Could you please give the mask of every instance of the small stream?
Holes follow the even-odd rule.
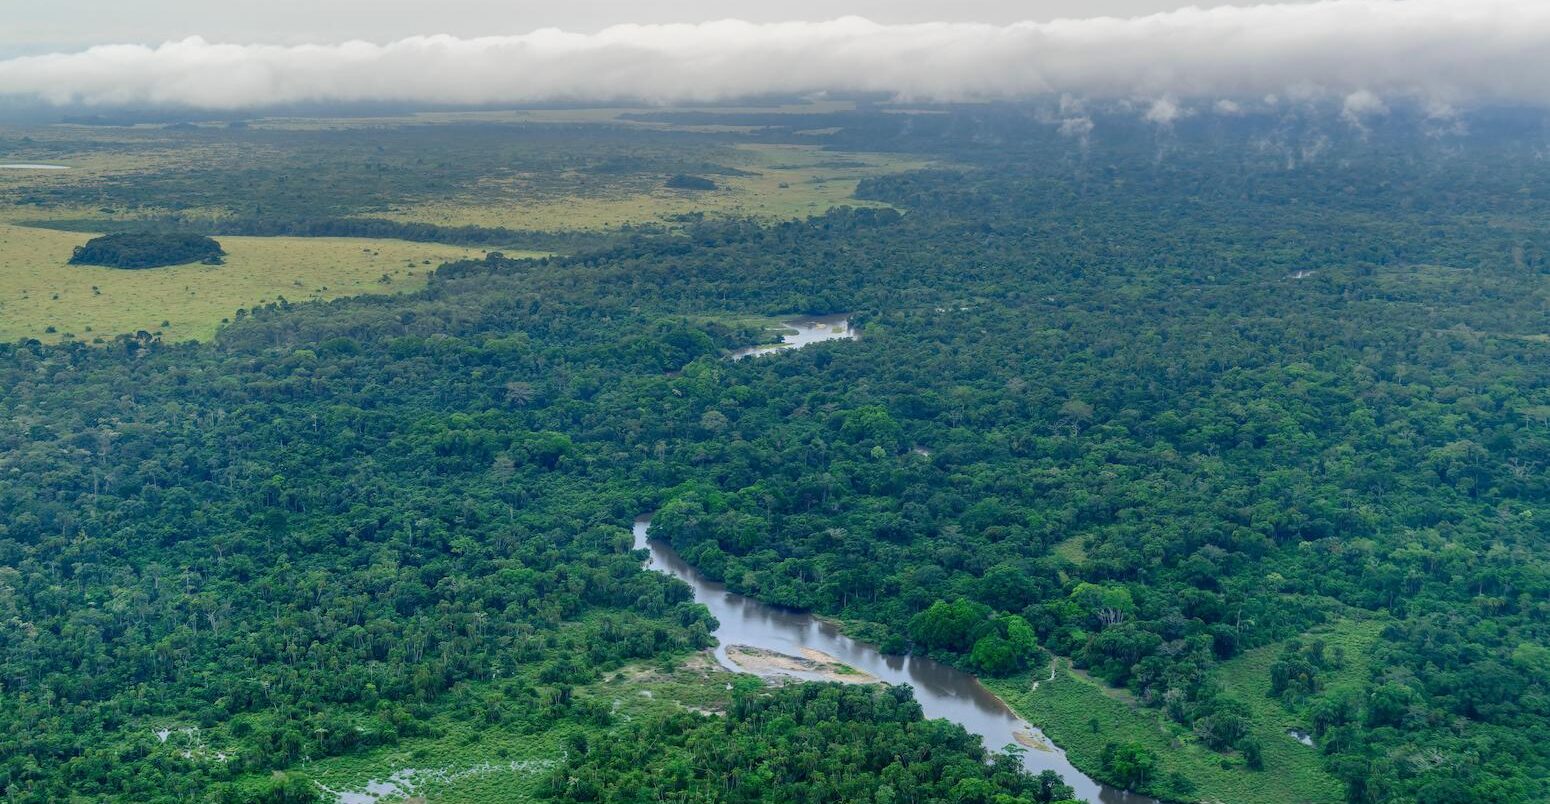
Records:
[[[1054,769],[1075,789],[1077,797],[1100,804],[1142,804],[1153,800],[1097,783],[1070,764],[1062,750],[990,692],[973,675],[923,657],[884,655],[871,645],[847,638],[833,625],[806,613],[765,604],[727,590],[724,584],[709,581],[664,542],[648,539],[649,516],[643,516],[634,523],[634,547],[649,550],[648,568],[674,577],[691,586],[695,600],[708,608],[720,625],[713,634],[720,642],[714,653],[719,664],[733,672],[747,672],[727,657],[728,646],[749,646],[792,656],[804,656],[804,649],[817,651],[890,684],[909,684],[926,717],[947,719],[980,736],[990,750],[999,750],[1012,743],[1033,744],[1023,754],[1025,766],[1034,773]],[[809,674],[789,670],[781,674],[813,680]]]

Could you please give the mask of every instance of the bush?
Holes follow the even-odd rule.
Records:
[[[1121,744],[1110,742],[1102,750],[1100,761],[1103,772],[1110,780],[1127,789],[1141,792],[1145,790],[1156,774],[1157,757],[1151,750],[1138,743],[1127,743]]]

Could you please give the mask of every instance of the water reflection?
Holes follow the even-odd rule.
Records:
[[[1142,804],[1152,800],[1099,784],[1072,766],[1063,752],[969,674],[926,658],[884,655],[872,646],[846,637],[833,625],[805,613],[766,604],[728,591],[723,584],[707,580],[662,540],[648,540],[649,516],[634,522],[635,548],[649,550],[648,568],[681,579],[693,589],[695,600],[705,605],[718,620],[716,658],[722,666],[737,673],[743,670],[726,657],[728,645],[746,645],[801,657],[804,648],[814,649],[889,683],[911,685],[926,717],[947,719],[982,737],[988,747],[997,751],[1014,742],[1039,745],[1024,752],[1024,763],[1033,773],[1051,769],[1061,774],[1083,800],[1105,804]],[[794,677],[816,679],[811,673],[789,672]]]
[[[854,339],[856,335],[849,325],[849,314],[835,314],[825,316],[796,318],[783,321],[784,326],[795,331],[784,333],[782,343],[761,345],[735,350],[727,358],[734,360],[799,348],[818,342],[841,339]]]

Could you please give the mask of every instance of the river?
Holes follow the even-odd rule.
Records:
[[[787,350],[799,348],[816,343],[831,340],[857,338],[856,334],[849,324],[849,314],[836,314],[823,316],[794,318],[783,321],[782,325],[793,331],[784,334],[782,342],[775,344],[766,344],[739,349],[730,353],[728,359],[739,360],[747,357],[765,355]]]
[[[649,550],[648,568],[675,577],[692,587],[695,601],[705,605],[718,621],[716,659],[724,667],[735,672],[746,672],[726,656],[729,645],[750,646],[792,656],[804,656],[804,649],[814,650],[890,684],[909,684],[926,717],[947,719],[982,737],[987,747],[997,751],[1012,743],[1034,743],[1045,748],[1028,748],[1023,755],[1025,767],[1035,773],[1050,769],[1058,772],[1083,800],[1105,804],[1147,804],[1151,799],[1099,784],[1072,766],[1062,751],[982,685],[972,674],[922,657],[884,655],[873,646],[844,637],[835,626],[808,614],[765,604],[727,590],[723,584],[707,580],[664,542],[648,538],[649,517],[642,517],[634,522],[634,547]],[[800,671],[786,671],[781,674],[804,678],[812,677]]]

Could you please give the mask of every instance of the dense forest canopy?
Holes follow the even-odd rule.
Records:
[[[96,237],[74,250],[69,263],[127,269],[142,269],[187,264],[197,262],[218,263],[225,253],[217,241],[201,235],[149,232],[125,232]]]
[[[707,801],[988,801],[1048,804],[1073,801],[1073,793],[1053,771],[1029,776],[1011,753],[988,756],[976,738],[954,724],[924,720],[907,687],[880,689],[814,683],[787,687],[767,696],[754,693],[759,684],[743,682],[725,718],[687,712],[631,726],[617,739],[572,745],[565,764],[553,772],[546,783],[548,796],[568,801],[640,802],[670,800]]]
[[[622,724],[580,687],[623,665],[707,647],[710,624],[681,585],[641,569],[626,527],[642,511],[688,560],[738,592],[839,617],[890,651],[928,654],[990,676],[1020,673],[1055,653],[1162,714],[1200,744],[1257,772],[1246,704],[1221,693],[1214,670],[1253,647],[1288,644],[1269,673],[1278,706],[1307,723],[1315,749],[1353,802],[1532,802],[1550,797],[1550,346],[1549,166],[1485,132],[1466,149],[1426,137],[1345,137],[1293,165],[1242,128],[1123,128],[1110,140],[1064,141],[1014,108],[898,119],[861,113],[840,140],[886,129],[870,145],[939,153],[951,166],[865,181],[859,195],[903,209],[841,210],[801,222],[714,221],[552,260],[487,259],[444,266],[420,294],[246,310],[210,345],[123,336],[104,348],[24,342],[0,347],[0,782],[14,800],[241,798],[245,779],[414,737],[436,711],[488,712],[493,727],[535,731],[613,729],[625,742],[573,744],[548,791],[582,800],[638,784],[644,766],[663,791],[705,791],[704,761],[748,768],[741,792],[791,791],[793,762],[827,763],[877,739],[898,752],[942,749],[923,765],[868,756],[817,783],[832,796],[891,779],[972,801],[1049,800],[1049,788],[1012,773],[957,732],[924,723],[895,693],[806,687],[743,696],[728,716]],[[736,363],[721,355],[758,337],[747,315],[850,312],[862,338]],[[1317,626],[1352,619],[1382,624],[1359,682],[1327,685],[1347,657],[1293,640]],[[1094,774],[1185,801],[1190,780],[1150,775],[1145,753],[1117,745]],[[165,721],[193,723],[231,755],[218,763],[161,750],[145,734]]]

